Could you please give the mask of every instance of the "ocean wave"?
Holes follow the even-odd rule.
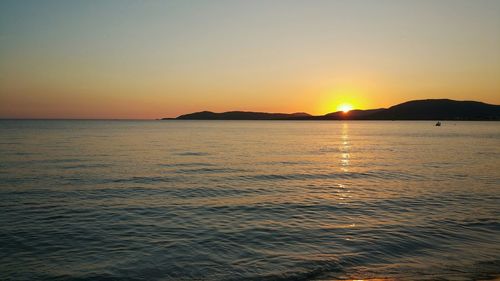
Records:
[[[327,173],[305,173],[283,174],[268,174],[246,175],[241,175],[240,177],[245,180],[263,181],[286,180],[304,180],[327,179],[373,179],[396,180],[420,180],[422,181],[426,179],[426,177],[421,175],[411,174],[407,172],[384,171],[380,171],[358,172],[349,172]]]

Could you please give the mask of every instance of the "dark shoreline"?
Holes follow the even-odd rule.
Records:
[[[231,111],[219,113],[208,111],[197,112],[181,115],[175,118],[164,118],[161,120],[258,120],[287,120],[291,121],[304,120],[308,121],[313,120],[329,121],[334,120],[379,120],[396,121],[394,120],[429,121],[443,120],[450,121],[496,121],[500,120],[500,105],[496,105],[473,101],[459,101],[447,99],[427,99],[410,101],[387,108],[383,108],[363,110],[356,109],[345,112],[339,111],[317,116],[302,112],[292,113],[275,113],[243,111]]]

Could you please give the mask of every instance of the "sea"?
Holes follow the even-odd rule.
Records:
[[[347,280],[437,280],[441,281],[492,280],[500,276],[500,122],[472,122],[444,121],[439,128],[431,121],[198,121],[180,120],[128,121],[84,120],[0,120],[0,280]]]

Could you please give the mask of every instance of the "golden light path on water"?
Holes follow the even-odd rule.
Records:
[[[336,279],[332,280],[321,280],[324,281],[396,281],[396,279],[380,279],[376,278],[378,279],[356,279],[340,280]]]
[[[341,153],[341,167],[342,171],[347,172],[349,172],[349,157],[350,159],[349,148],[350,148],[348,132],[349,126],[346,122],[342,126],[341,139],[342,137],[342,145],[340,149]]]

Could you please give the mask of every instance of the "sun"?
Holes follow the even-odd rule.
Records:
[[[339,110],[337,111],[343,111],[341,112],[346,113],[353,109],[353,107],[349,104],[342,104],[340,105],[339,105],[337,109]]]

